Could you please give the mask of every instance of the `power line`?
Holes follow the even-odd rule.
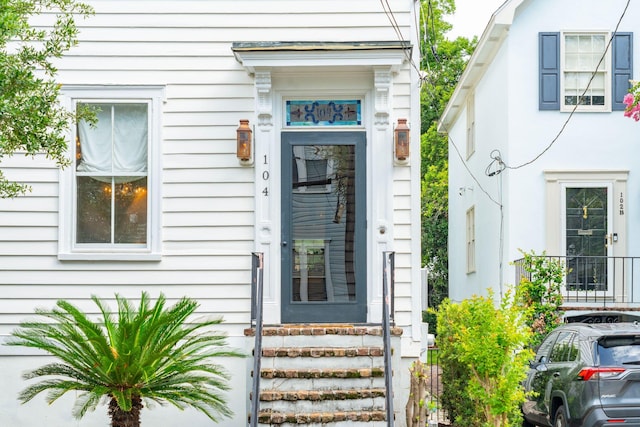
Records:
[[[403,35],[394,13],[388,1],[389,0],[380,0],[381,5],[385,13],[391,24],[391,26],[394,30],[398,39],[404,47],[409,47],[409,42],[404,39]],[[412,57],[408,53],[406,48],[404,52],[406,59],[418,74],[418,76],[421,80],[421,72],[419,67],[414,62]],[[418,37],[418,41],[420,40]]]

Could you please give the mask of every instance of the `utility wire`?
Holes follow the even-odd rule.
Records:
[[[410,43],[404,39],[403,35],[394,13],[389,4],[388,0],[380,0],[381,5],[395,32],[399,40],[404,47],[409,47]],[[421,79],[421,72],[419,67],[415,63],[413,59],[409,54],[405,48],[404,53],[407,60],[414,69],[418,74],[419,79]]]

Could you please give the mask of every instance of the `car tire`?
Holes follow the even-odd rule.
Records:
[[[564,406],[560,405],[556,411],[554,419],[553,427],[567,427],[568,423],[567,417],[565,411]]]

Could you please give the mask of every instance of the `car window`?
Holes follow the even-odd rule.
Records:
[[[552,348],[549,358],[549,363],[554,363],[572,361],[576,360],[578,355],[578,346],[574,342],[575,334],[570,332],[561,332]]]
[[[536,356],[536,362],[540,363],[544,363],[548,362],[549,358],[549,354],[558,336],[558,333],[552,333],[542,342],[537,351]]]
[[[598,353],[601,366],[612,366],[626,364],[633,364],[640,365],[640,336],[613,336],[601,338],[598,342]]]

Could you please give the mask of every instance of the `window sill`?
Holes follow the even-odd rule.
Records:
[[[58,254],[58,260],[63,261],[131,261],[154,262],[161,261],[162,256],[161,253],[152,252],[62,252]]]

